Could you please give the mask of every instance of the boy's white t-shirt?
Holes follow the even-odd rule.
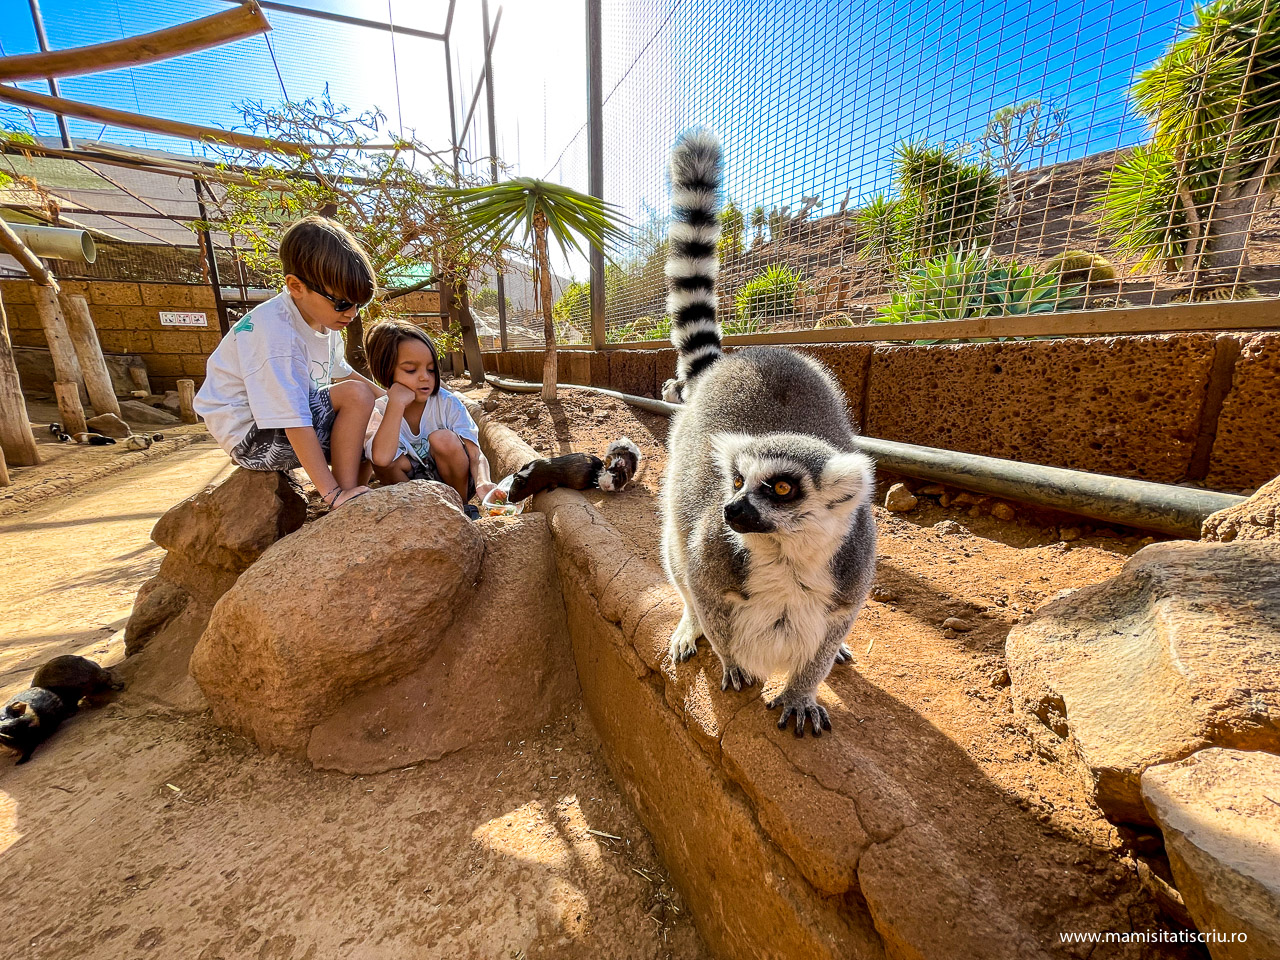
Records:
[[[235,324],[208,359],[206,379],[196,395],[194,407],[222,448],[230,454],[256,424],[260,429],[311,426],[313,421],[308,400],[309,393],[353,373],[345,358],[345,346],[339,330],[316,331],[308,326],[287,290],[257,307]]]
[[[433,431],[440,429],[450,430],[463,439],[479,444],[478,428],[460,399],[442,386],[437,394],[427,398],[417,430],[413,429],[405,419],[401,417],[397,457],[407,454],[420,460],[430,453],[428,438]],[[384,418],[388,398],[384,396],[375,401],[373,413],[366,432],[365,456],[372,460],[372,445],[374,437]]]

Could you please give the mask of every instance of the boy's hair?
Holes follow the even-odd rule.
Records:
[[[366,252],[360,243],[339,223],[319,216],[309,216],[292,224],[282,236],[279,247],[279,255],[285,275],[294,275],[311,289],[317,289],[335,297],[363,305],[372,299],[376,289],[376,275]]]
[[[399,345],[406,340],[415,339],[426,345],[430,352],[436,373],[432,396],[439,394],[441,383],[437,350],[431,338],[420,326],[404,321],[389,319],[373,325],[366,335],[365,344],[366,356],[373,379],[384,388],[389,388],[393,382],[398,360]]]

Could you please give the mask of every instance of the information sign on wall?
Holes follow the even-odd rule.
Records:
[[[208,327],[206,312],[168,312],[162,311],[159,315],[161,325],[166,326],[191,327]]]

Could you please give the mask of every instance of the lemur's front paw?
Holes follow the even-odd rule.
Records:
[[[675,378],[666,380],[662,389],[662,399],[669,403],[677,404],[683,402],[683,383]]]
[[[686,610],[675,630],[669,644],[669,654],[674,663],[683,663],[697,654],[697,639],[701,635],[687,609]]]
[[[834,663],[841,664],[851,662],[853,655],[851,650],[846,643],[842,642],[837,652]]]
[[[795,716],[795,734],[797,738],[803,737],[806,719],[810,726],[814,737],[820,737],[823,730],[831,730],[831,725],[826,709],[818,704],[813,695],[785,690],[780,695],[766,704],[767,709],[782,709],[777,729],[785,730],[791,717]]]
[[[721,690],[726,691],[731,684],[735,691],[740,691],[744,686],[749,687],[755,684],[756,680],[744,669],[736,665],[722,665],[723,669]]]

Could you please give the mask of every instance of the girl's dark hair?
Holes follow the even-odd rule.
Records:
[[[365,340],[365,352],[373,379],[384,388],[389,388],[394,381],[400,344],[406,340],[415,339],[426,345],[430,353],[437,372],[431,396],[439,394],[441,383],[437,350],[431,338],[420,326],[404,321],[389,319],[376,324],[367,332]]]
[[[312,289],[318,289],[332,296],[360,304],[367,303],[373,298],[376,288],[376,275],[367,254],[359,242],[340,223],[318,216],[311,216],[293,223],[282,236],[279,247],[279,255],[285,275],[294,275]]]

